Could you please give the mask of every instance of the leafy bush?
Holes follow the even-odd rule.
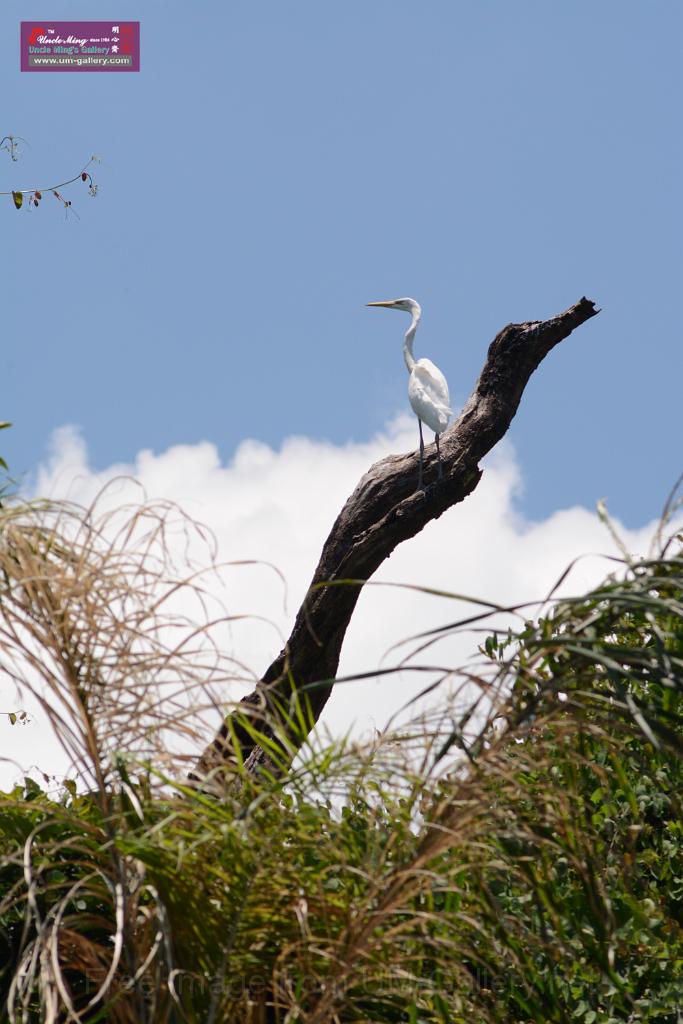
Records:
[[[550,613],[516,635],[492,635],[487,642],[488,670],[479,677],[489,710],[450,703],[369,745],[304,743],[291,771],[277,777],[248,775],[239,763],[220,799],[186,783],[178,760],[164,759],[150,729],[188,727],[178,706],[164,723],[159,701],[165,685],[208,672],[206,657],[167,641],[167,629],[179,619],[158,620],[158,588],[180,584],[163,570],[164,516],[134,513],[135,526],[106,542],[106,531],[74,508],[11,508],[2,519],[0,614],[3,674],[63,698],[48,704],[69,749],[80,752],[88,793],[68,779],[59,793],[46,793],[31,779],[0,798],[0,926],[2,1014],[10,1021],[217,1022],[403,1022],[649,1021],[674,1024],[683,1001],[683,840],[682,793],[683,559],[673,540],[649,560],[626,562],[603,585],[579,599],[558,601]]]

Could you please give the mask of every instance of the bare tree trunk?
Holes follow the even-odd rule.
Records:
[[[256,727],[270,734],[283,723],[278,711],[287,708],[294,692],[306,694],[313,718],[316,722],[331,693],[343,641],[362,587],[399,543],[417,534],[429,522],[469,495],[481,479],[480,461],[507,432],[529,378],[549,351],[579,326],[599,312],[592,301],[584,298],[564,312],[545,321],[507,325],[494,339],[473,392],[456,421],[441,436],[442,480],[437,479],[436,445],[426,448],[424,471],[425,490],[417,492],[418,453],[386,457],[373,465],[360,481],[342,509],[326,541],[308,593],[298,613],[289,640],[253,692],[242,699],[239,714],[230,715],[199,760],[191,777],[195,782],[217,773],[233,754],[233,736],[239,744],[249,767],[254,770],[269,760],[242,724],[245,715],[255,718]]]

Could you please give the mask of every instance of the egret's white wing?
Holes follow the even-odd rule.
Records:
[[[446,428],[452,413],[447,381],[442,373],[431,360],[424,358],[416,362],[411,372],[409,382],[409,400],[416,415],[435,433],[441,434]]]

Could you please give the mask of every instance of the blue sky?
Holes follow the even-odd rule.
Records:
[[[133,459],[141,449],[210,440],[226,462],[245,437],[276,446],[293,433],[338,444],[368,439],[408,405],[401,345],[403,317],[363,308],[369,300],[412,294],[425,309],[415,353],[432,357],[447,375],[456,406],[465,401],[494,333],[509,321],[544,318],[588,294],[604,311],[552,354],[533,378],[510,433],[525,479],[519,509],[531,519],[606,496],[612,511],[633,527],[656,515],[680,468],[681,313],[681,61],[683,10],[679,3],[577,0],[572,3],[385,0],[225,2],[60,3],[58,19],[140,19],[143,67],[139,74],[31,74],[19,72],[19,21],[30,14],[24,3],[5,0],[0,17],[1,131],[25,136],[32,146],[16,164],[0,153],[0,189],[45,185],[76,173],[93,152],[101,156],[96,200],[78,183],[70,192],[80,221],[46,200],[38,211],[16,212],[7,196],[0,205],[4,253],[1,417],[16,425],[2,437],[2,451],[16,475],[32,472],[45,455],[52,430],[66,423],[80,427],[95,468]]]

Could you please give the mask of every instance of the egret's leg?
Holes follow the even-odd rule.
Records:
[[[438,478],[441,479],[443,478],[443,473],[440,453],[439,438],[439,434],[436,432],[435,437],[437,454],[438,466]]]
[[[419,463],[418,491],[423,488],[423,472],[424,450],[424,444],[422,428],[422,421],[418,418],[420,442]]]

